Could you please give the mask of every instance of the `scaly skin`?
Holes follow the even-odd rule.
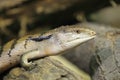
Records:
[[[52,55],[56,55],[63,52],[64,51],[77,46],[81,44],[82,43],[94,38],[95,36],[95,32],[91,30],[78,27],[78,26],[63,26],[49,31],[43,34],[30,35],[23,37],[19,39],[15,39],[7,43],[3,48],[2,53],[1,51],[0,62],[0,73],[1,73],[10,68],[20,63],[24,67],[30,67],[31,64],[32,63],[27,61],[29,60],[38,58]]]

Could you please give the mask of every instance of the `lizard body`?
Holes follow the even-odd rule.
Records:
[[[54,55],[58,54],[66,50],[74,47],[82,43],[94,38],[95,36],[95,32],[91,30],[83,28],[81,28],[77,26],[63,26],[49,31],[43,34],[29,35],[15,40],[15,39],[9,42],[4,46],[0,56],[0,73],[1,73],[10,68],[20,63],[21,63],[23,67],[29,67],[31,64],[32,63],[27,61],[33,59],[34,59],[47,56]]]

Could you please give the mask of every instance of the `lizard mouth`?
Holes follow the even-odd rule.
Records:
[[[96,37],[97,36],[94,36],[90,37],[86,37],[73,39],[66,42],[67,44],[79,42],[79,44],[83,42],[85,42],[92,39]]]
[[[61,46],[61,47],[65,49],[68,48],[68,49],[71,48],[75,47],[81,44],[94,38],[96,37],[94,36],[90,37],[78,38],[73,39],[66,42],[63,42]]]
[[[92,39],[96,37],[97,36],[93,36],[91,37],[86,37],[78,38],[80,37],[70,40],[68,40],[67,43],[77,41],[78,40],[82,42],[83,41],[87,41]]]

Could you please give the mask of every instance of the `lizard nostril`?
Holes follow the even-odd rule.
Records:
[[[76,30],[76,33],[80,33],[80,31],[78,30]]]

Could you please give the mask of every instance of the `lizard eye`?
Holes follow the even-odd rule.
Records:
[[[74,31],[77,33],[80,33],[80,31],[78,30]]]

